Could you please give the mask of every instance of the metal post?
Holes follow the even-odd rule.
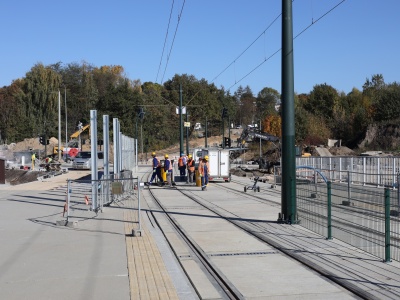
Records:
[[[381,179],[380,164],[380,159],[378,156],[377,161],[377,184],[378,188],[381,184]]]
[[[180,83],[179,94],[179,116],[180,124],[179,122],[180,134],[180,151],[179,155],[184,152],[183,145],[183,127],[182,108],[182,86]],[[143,150],[142,151],[143,153]]]
[[[351,202],[351,175],[350,171],[347,171],[348,175],[348,201],[350,205]]]
[[[64,97],[65,99],[65,134],[66,144],[65,146],[67,149],[68,145],[68,141],[67,126],[67,104],[66,91],[66,87],[64,87],[65,89]]]
[[[389,188],[385,188],[385,194],[384,192],[385,202],[385,262],[389,262],[391,261],[390,242],[390,190]]]
[[[98,184],[99,186],[98,178],[98,174],[97,151],[97,111],[95,110],[90,110],[90,119],[91,141],[91,163],[92,197],[92,211],[96,211],[98,207],[98,200],[97,202],[98,194]]]
[[[225,134],[224,129],[224,118],[222,114],[222,147],[224,150],[225,146],[225,137],[224,132]],[[224,107],[223,110],[225,109]]]
[[[205,129],[205,148],[208,148],[207,138],[208,134],[208,123],[207,118],[206,116]]]
[[[229,114],[228,116],[228,134],[229,142],[231,142],[231,122]]]
[[[135,170],[137,173],[138,169],[138,141],[136,137],[135,142],[135,164],[136,168]]]
[[[109,190],[110,181],[109,183],[110,176],[109,155],[109,148],[110,150],[109,143],[109,115],[103,115],[103,130],[104,158],[103,157],[104,163],[104,177],[106,186],[105,189],[105,196],[108,204],[110,201],[108,197],[109,197],[109,193],[110,189]]]
[[[189,154],[189,127],[186,127],[186,154]],[[186,107],[186,122],[188,122],[188,112]]]
[[[70,185],[70,181],[71,180],[67,179],[67,195],[66,199],[67,216],[66,220],[68,223],[69,219],[70,205],[70,193],[71,189]]]
[[[118,118],[113,118],[113,150],[114,154],[113,165],[113,170],[114,178],[118,178],[119,173],[118,166],[118,132],[119,134],[118,127]]]
[[[139,230],[141,233],[141,213],[140,215],[141,209],[141,198],[140,183],[140,179],[138,176],[138,218]]]
[[[262,152],[262,140],[260,136],[259,141],[259,149],[260,147],[259,152],[260,162],[261,164]],[[260,128],[259,126],[260,135],[262,134],[261,129],[261,118],[260,121]]]
[[[60,97],[61,99],[60,93],[60,89],[58,92],[58,160],[60,163],[61,159],[61,110]],[[46,142],[47,144],[47,141]]]
[[[282,77],[281,81],[282,85],[282,169],[282,192],[281,197],[282,207],[282,211],[281,215],[286,219],[281,221],[289,223],[297,223],[296,191],[295,178],[295,137],[294,114],[294,74],[293,51],[293,31],[292,8],[292,0],[282,0]]]
[[[398,172],[397,175],[397,200],[398,212],[400,216],[400,182],[399,184],[400,176],[400,172]]]
[[[144,153],[143,144],[143,126],[141,121],[141,145],[142,159],[143,162],[144,156],[143,151]]]
[[[331,190],[331,181],[328,181],[327,184],[327,224],[327,239],[330,240],[332,239],[332,209]]]

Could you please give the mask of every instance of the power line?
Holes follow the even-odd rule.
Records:
[[[282,14],[282,13],[278,15],[270,24],[253,42],[237,57],[224,69],[211,81],[211,83],[213,82],[222,74],[244,54],[259,38],[265,34],[265,33],[278,19]]]
[[[170,23],[173,9],[174,5],[174,0],[172,2],[172,4],[170,14],[169,20],[165,37],[163,48],[161,56],[158,70],[155,83],[156,81],[157,83],[159,73],[160,71],[161,66],[164,53],[166,43],[168,35]]]
[[[182,6],[180,13],[178,16],[178,20],[174,35],[170,50],[170,51],[167,57],[167,60],[164,71],[161,81],[161,85],[162,84],[169,61],[170,56],[171,54],[175,39],[176,35],[180,22],[183,11],[183,10],[185,3],[186,0],[184,0]]]
[[[229,90],[234,86],[236,85],[260,67],[267,61],[278,53],[283,49],[281,48],[280,48],[267,58],[266,58],[249,72],[247,74],[237,81],[235,79],[235,83],[231,85],[228,89]],[[316,20],[312,20],[311,24],[304,28],[301,32],[296,35],[293,39],[294,40],[306,31],[313,25],[323,18],[335,9],[340,5],[346,1],[347,0],[343,0],[337,4],[317,19]],[[219,73],[222,74],[222,73],[223,72]]]

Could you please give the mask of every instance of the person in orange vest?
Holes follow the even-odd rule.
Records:
[[[169,158],[168,154],[165,154],[164,166],[164,170],[166,174],[166,176],[167,182],[170,187],[172,187],[172,164],[170,159]]]
[[[193,183],[194,181],[195,165],[195,161],[193,159],[191,154],[189,154],[188,157],[187,166],[188,174],[186,183]]]
[[[208,183],[208,178],[210,174],[210,169],[208,159],[209,157],[206,155],[203,160],[199,163],[199,167],[198,167],[201,179],[202,190],[205,191]]]
[[[178,160],[178,168],[180,172],[180,180],[183,181],[186,174],[186,163],[187,161],[185,156],[184,153],[181,153],[181,155]]]
[[[156,176],[157,176],[160,181],[161,184],[163,184],[163,180],[161,176],[161,163],[159,159],[157,157],[155,152],[152,152],[152,158],[153,156],[152,163],[153,171],[152,176],[148,184],[149,185],[151,185]]]

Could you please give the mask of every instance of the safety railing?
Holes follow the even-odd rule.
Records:
[[[373,185],[379,187],[391,187],[398,182],[397,178],[400,171],[400,157],[393,156],[389,157],[344,157],[337,156],[333,157],[320,157],[296,158],[296,166],[307,166],[322,170],[327,178],[331,181],[348,182],[364,185]]]
[[[338,239],[387,261],[392,259],[400,261],[400,230],[399,225],[400,199],[398,190],[389,188],[376,188],[376,186],[370,186],[350,184],[352,177],[347,175],[347,182],[341,181],[332,182],[324,172],[309,167],[305,168],[298,167],[296,174],[296,185],[297,215],[300,225],[329,239],[334,238]],[[371,174],[379,178],[378,174]],[[342,175],[343,180],[346,175]]]

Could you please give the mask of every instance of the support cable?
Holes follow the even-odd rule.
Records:
[[[170,15],[169,19],[166,33],[164,43],[162,52],[161,56],[158,70],[155,83],[156,81],[157,83],[159,73],[160,71],[161,66],[164,53],[165,48],[168,35],[169,31],[170,23],[173,9],[174,5],[174,0],[172,2],[172,4],[170,14]]]
[[[186,0],[184,0],[180,13],[178,16],[178,20],[174,35],[173,39],[169,53],[167,57],[167,60],[164,71],[161,81],[161,85],[162,84],[165,74],[169,61],[170,57],[173,47],[177,32],[180,22],[182,16],[183,10],[185,3]]]
[[[267,58],[266,58],[260,63],[245,75],[241,78],[237,82],[235,78],[235,83],[231,85],[228,89],[229,90],[234,86],[241,82],[244,79],[260,67],[267,61],[270,59],[282,50],[282,48],[280,48]],[[316,20],[312,20],[311,24],[304,28],[301,32],[296,35],[293,39],[294,40],[306,31],[320,20],[330,13],[340,5],[346,1],[347,0],[342,0],[337,4],[317,19]],[[225,72],[227,68],[233,64],[233,61],[229,66],[222,71],[213,81],[224,72]]]

